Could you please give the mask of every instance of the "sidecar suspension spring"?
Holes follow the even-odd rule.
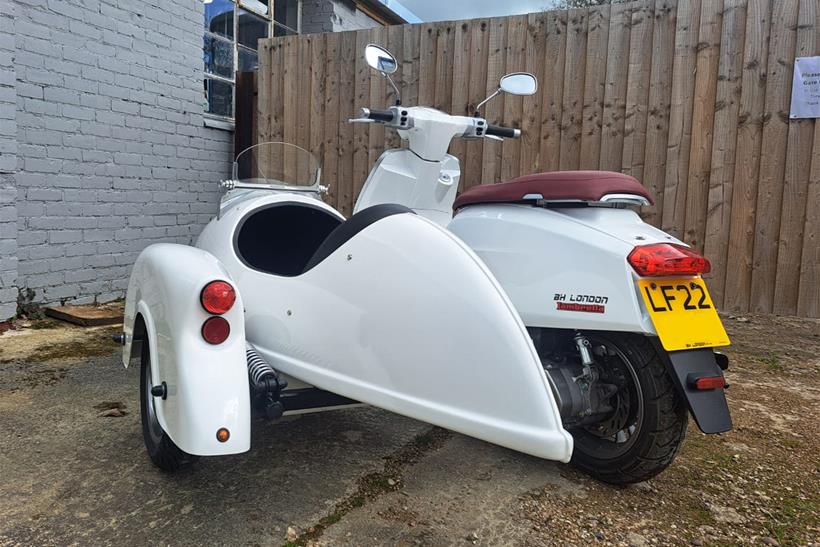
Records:
[[[247,343],[246,348],[247,366],[250,379],[254,388],[263,391],[275,391],[277,392],[286,387],[287,383],[281,380],[275,370],[259,354],[253,346]]]

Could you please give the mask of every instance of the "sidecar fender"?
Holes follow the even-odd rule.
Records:
[[[139,344],[149,344],[152,368],[152,385],[167,384],[167,398],[155,397],[156,415],[163,429],[180,449],[193,455],[222,455],[247,451],[250,446],[250,401],[246,360],[243,303],[236,284],[221,263],[207,251],[179,244],[156,244],[148,247],[138,256],[129,281],[124,318],[125,345],[123,349],[123,364],[127,367],[132,357],[139,357]],[[229,322],[231,330],[228,340],[218,345],[211,345],[204,340],[201,333],[203,322],[211,316],[200,304],[200,294],[205,285],[217,279],[230,282],[237,292],[236,303],[223,316]],[[230,431],[229,440],[221,444],[216,437],[217,430],[224,427]]]
[[[557,406],[536,351],[517,313],[488,269],[464,243],[434,222],[409,212],[379,216],[366,209],[351,218],[352,226],[340,225],[348,239],[329,237],[324,242],[341,243],[338,247],[319,248],[303,273],[288,278],[249,267],[231,252],[231,231],[224,228],[203,235],[199,243],[219,254],[246,294],[252,294],[246,303],[247,338],[275,369],[318,388],[543,458],[568,461],[572,452],[572,436],[563,428]],[[228,212],[219,222],[232,223],[242,212]]]

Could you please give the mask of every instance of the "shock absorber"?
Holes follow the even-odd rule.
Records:
[[[246,351],[247,365],[254,406],[270,419],[275,419],[281,417],[283,410],[283,406],[279,400],[281,391],[287,386],[287,382],[281,379],[275,370],[262,357],[251,344],[246,343]]]

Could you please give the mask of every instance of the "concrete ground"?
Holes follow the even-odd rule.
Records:
[[[728,435],[705,437],[691,427],[685,448],[671,468],[653,481],[623,489],[602,485],[564,465],[533,458],[373,408],[360,408],[289,418],[274,424],[255,422],[252,451],[238,456],[200,459],[193,467],[177,475],[165,475],[152,466],[143,449],[139,420],[138,369],[123,370],[105,329],[80,329],[45,321],[0,336],[0,545],[472,545],[556,545],[597,543],[615,545],[808,544],[820,538],[818,434],[818,339],[813,322],[803,322],[795,335],[813,362],[794,352],[792,339],[757,318],[727,322],[740,343],[733,358],[746,363],[729,380],[749,387],[729,390],[737,428]],[[749,321],[793,351],[782,354],[750,329]],[[766,396],[784,378],[793,386],[806,381],[805,389],[786,389],[776,397]],[[100,417],[101,408],[124,405],[124,417]],[[767,344],[768,354],[754,344]]]

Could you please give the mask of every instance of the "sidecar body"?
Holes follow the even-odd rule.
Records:
[[[126,301],[124,364],[140,354],[139,345],[148,343],[152,357],[151,378],[155,415],[163,430],[181,450],[194,455],[221,455],[249,450],[256,368],[262,360],[282,379],[266,398],[287,414],[362,402],[543,458],[568,461],[572,453],[572,436],[563,428],[554,396],[526,329],[502,288],[479,258],[457,238],[434,223],[399,205],[377,205],[346,219],[311,191],[251,187],[231,189],[222,201],[218,215],[205,228],[195,246],[157,244],[144,250],[133,270]],[[237,295],[232,307],[220,315],[229,323],[229,333],[222,343],[207,343],[202,325],[216,315],[203,307],[203,289],[214,281],[228,282]]]

